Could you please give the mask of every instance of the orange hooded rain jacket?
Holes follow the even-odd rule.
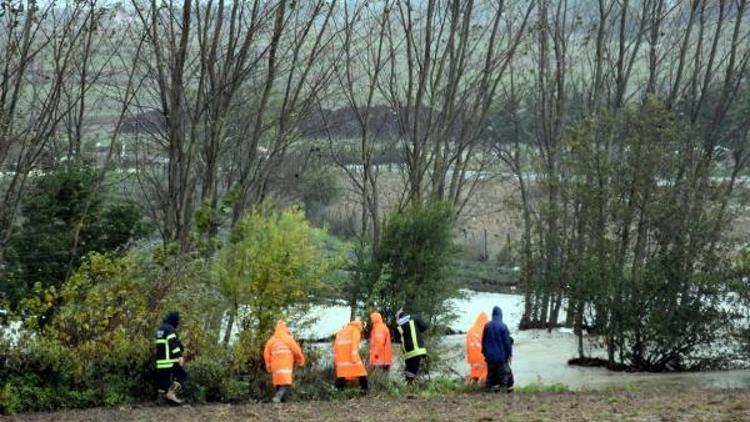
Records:
[[[334,361],[336,369],[336,377],[351,380],[361,376],[366,376],[367,372],[359,355],[359,344],[363,327],[361,321],[355,320],[348,324],[337,333],[334,342]]]
[[[392,363],[392,349],[390,331],[384,322],[380,313],[374,311],[370,316],[372,326],[370,336],[369,364],[373,366],[390,366]]]
[[[466,337],[466,347],[467,361],[470,367],[470,377],[475,379],[484,380],[487,376],[487,367],[484,356],[482,352],[482,337],[484,327],[488,321],[488,317],[485,312],[481,312],[478,316],[473,326],[468,331]]]
[[[282,386],[291,385],[293,380],[293,368],[295,361],[300,368],[305,362],[305,358],[300,347],[290,334],[284,321],[280,320],[276,325],[275,332],[265,345],[264,354],[265,363],[267,371],[272,374],[272,381],[274,386]]]

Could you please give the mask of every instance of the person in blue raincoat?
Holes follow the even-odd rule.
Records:
[[[487,386],[494,391],[508,391],[511,386],[509,382],[511,375],[510,362],[512,359],[512,343],[510,333],[506,325],[503,321],[501,307],[495,306],[492,312],[491,320],[485,325],[482,336],[482,352],[485,358],[487,365]]]

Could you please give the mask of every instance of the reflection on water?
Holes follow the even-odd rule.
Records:
[[[601,368],[585,368],[566,365],[568,360],[577,355],[577,339],[572,333],[556,330],[550,333],[540,330],[517,331],[517,327],[523,312],[523,297],[518,295],[491,293],[467,292],[466,297],[453,302],[457,316],[450,328],[465,331],[472,325],[478,313],[484,311],[490,314],[493,306],[498,305],[502,308],[505,320],[515,340],[513,366],[516,384],[520,386],[536,383],[547,384],[562,383],[573,389],[593,389],[624,385],[641,385],[712,388],[750,388],[750,370],[740,370],[694,373],[663,374],[614,372]],[[331,336],[348,321],[349,307],[336,305],[316,308],[312,313],[319,319],[314,325],[300,334],[305,338],[321,338]],[[468,370],[463,350],[464,335],[454,335],[443,338],[443,352],[452,369],[450,373],[467,374]],[[597,353],[589,347],[589,352]],[[324,348],[329,345],[320,345]]]

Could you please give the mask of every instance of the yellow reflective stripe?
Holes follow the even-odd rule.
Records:
[[[156,345],[164,345],[165,355],[165,359],[157,359],[156,364],[158,369],[170,368],[174,365],[170,357],[168,342],[166,339],[156,339],[155,342]]]
[[[158,360],[156,361],[156,365],[157,369],[159,369],[172,368],[177,361],[177,359],[170,359],[168,360]]]
[[[177,359],[161,359],[156,361],[156,366],[158,369],[171,368],[180,360]]]
[[[414,320],[410,320],[409,323],[413,345],[414,349],[404,355],[406,359],[426,354],[426,348],[419,347],[418,343],[417,338],[416,328]]]
[[[155,341],[156,345],[162,344],[164,345],[165,353],[165,361],[171,361],[170,356],[170,352],[168,340],[171,338],[176,338],[176,334],[171,334],[164,339],[156,339]],[[176,349],[172,351],[172,353],[176,353],[176,351],[180,351],[179,347],[176,348]]]
[[[416,328],[415,324],[413,320],[410,320],[409,323],[410,328],[410,332],[413,344],[415,350],[419,347],[418,345],[418,341],[417,337]]]
[[[155,345],[164,345],[164,353],[165,355],[163,359],[156,359],[156,365],[157,369],[165,369],[172,368],[175,363],[179,361],[178,359],[172,359],[171,354],[181,352],[181,348],[179,346],[174,348],[170,352],[169,344],[169,340],[178,338],[175,333],[173,333],[162,339],[155,339]]]

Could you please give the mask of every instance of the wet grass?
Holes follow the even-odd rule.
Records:
[[[520,387],[515,387],[514,392],[518,394],[527,394],[550,393],[564,393],[571,392],[567,385],[561,383],[549,384],[550,385],[533,383]]]
[[[457,259],[454,264],[454,278],[462,287],[481,292],[490,292],[509,293],[514,291],[518,284],[518,272],[511,267],[507,267],[499,266],[491,260],[483,262],[474,260],[464,259]]]

